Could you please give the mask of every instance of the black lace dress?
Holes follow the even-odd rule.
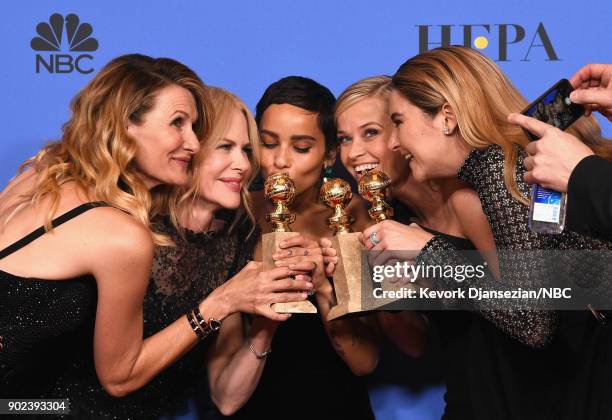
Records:
[[[230,235],[224,230],[218,232],[198,233],[187,231],[184,240],[166,218],[157,222],[157,230],[171,237],[176,242],[176,247],[164,247],[159,249],[153,263],[151,280],[144,301],[144,336],[149,337],[172,323],[194,307],[213,290],[245,266],[248,255],[243,253],[245,239],[249,231],[248,223],[244,223]],[[67,370],[56,385],[55,397],[69,398],[71,403],[71,414],[79,418],[115,418],[120,419],[139,418],[152,418],[186,412],[188,400],[193,397],[194,389],[205,377],[205,355],[210,340],[204,340],[142,388],[122,398],[115,398],[106,393],[97,380],[92,359],[93,351],[90,345],[81,350],[82,357]],[[91,337],[86,341],[91,344]]]
[[[561,312],[549,310],[534,310],[517,303],[511,309],[503,308],[493,299],[469,302],[481,315],[473,319],[466,358],[456,362],[468,364],[468,385],[474,418],[489,419],[561,418],[563,408],[560,403],[568,394],[569,385],[575,378],[584,348],[583,341],[592,333],[593,319],[586,311]],[[484,212],[491,226],[499,256],[501,283],[510,288],[533,288],[550,274],[537,258],[530,260],[513,260],[511,251],[540,250],[612,249],[612,243],[592,239],[570,232],[554,235],[535,234],[528,228],[528,207],[517,201],[505,187],[503,152],[499,146],[491,146],[483,150],[473,150],[460,169],[459,178],[472,185],[479,195]],[[423,249],[418,259],[426,264],[465,264],[465,258],[454,252],[457,248],[442,237],[436,235]],[[529,186],[523,181],[525,152],[520,149],[515,176],[519,189],[524,195],[529,196]],[[446,282],[442,279],[433,283],[434,287],[452,289],[458,285],[453,281]],[[581,273],[573,267],[580,265],[580,261],[568,261],[567,273]]]

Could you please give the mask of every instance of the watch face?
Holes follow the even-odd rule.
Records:
[[[208,323],[211,329],[211,330],[216,331],[220,329],[221,325],[221,321],[212,318],[210,319],[209,319]]]

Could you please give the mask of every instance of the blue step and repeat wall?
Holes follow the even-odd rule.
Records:
[[[0,31],[3,42],[0,76],[1,98],[0,184],[3,188],[23,160],[34,154],[42,145],[60,136],[62,123],[67,120],[69,99],[108,61],[119,54],[138,52],[154,56],[168,56],[182,61],[197,71],[206,83],[226,88],[240,96],[252,109],[264,90],[271,82],[288,75],[302,75],[316,79],[338,94],[350,83],[367,76],[393,73],[402,62],[421,51],[444,43],[468,45],[493,58],[527,98],[533,99],[559,79],[568,78],[584,64],[592,62],[612,63],[611,33],[612,5],[609,0],[573,2],[567,0],[414,1],[259,1],[80,1],[22,0],[2,3],[4,16]],[[403,386],[396,376],[392,382],[378,381],[371,393],[373,406],[380,418],[439,418],[443,406],[441,386]],[[612,136],[612,125],[599,117],[605,135]]]

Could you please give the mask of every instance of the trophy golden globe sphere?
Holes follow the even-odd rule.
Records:
[[[352,201],[352,191],[350,185],[344,180],[337,178],[325,180],[320,190],[320,198],[326,205],[334,210],[334,214],[328,219],[328,225],[334,232],[334,234],[351,232],[350,225],[354,222],[354,218],[346,212],[345,207]]]
[[[384,201],[385,195],[385,190],[391,183],[391,179],[382,171],[374,169],[363,175],[358,185],[359,194],[364,198],[372,203],[371,207],[368,211],[370,217],[378,222],[389,218],[393,216],[393,208]]]
[[[391,180],[384,172],[374,169],[363,175],[359,182],[358,186],[359,194],[368,201],[373,201],[374,197],[379,195],[391,184]]]
[[[272,201],[275,205],[275,209],[270,213],[266,215],[266,220],[272,225],[275,232],[287,232],[291,231],[289,225],[295,221],[295,214],[289,211],[288,204],[294,199],[296,192],[295,184],[286,173],[276,173],[267,177],[264,184],[264,193],[266,198]]]
[[[296,189],[294,183],[288,175],[288,174],[279,172],[271,175],[266,178],[264,185],[264,193],[266,198],[276,202],[282,202],[286,205],[290,203],[294,198]]]
[[[330,207],[334,207],[337,205],[344,207],[349,204],[352,198],[352,191],[349,183],[339,178],[333,178],[323,183],[323,184],[320,190],[320,197],[323,202]]]

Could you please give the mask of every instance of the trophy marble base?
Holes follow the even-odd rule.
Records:
[[[335,269],[333,279],[337,304],[331,308],[327,318],[328,321],[347,315],[362,313],[375,310],[395,301],[395,299],[374,298],[374,287],[380,287],[384,290],[400,289],[399,287],[384,281],[383,284],[373,282],[368,266],[362,263],[363,252],[364,248],[359,239],[359,232],[338,235],[331,238],[332,244],[338,253],[338,263]]]
[[[277,251],[279,249],[278,244],[286,239],[299,235],[297,232],[271,232],[262,235],[262,254],[263,270],[266,271],[276,268],[272,257]],[[297,302],[275,303],[270,307],[278,313],[317,313],[317,309],[312,303],[307,300],[303,301]]]

